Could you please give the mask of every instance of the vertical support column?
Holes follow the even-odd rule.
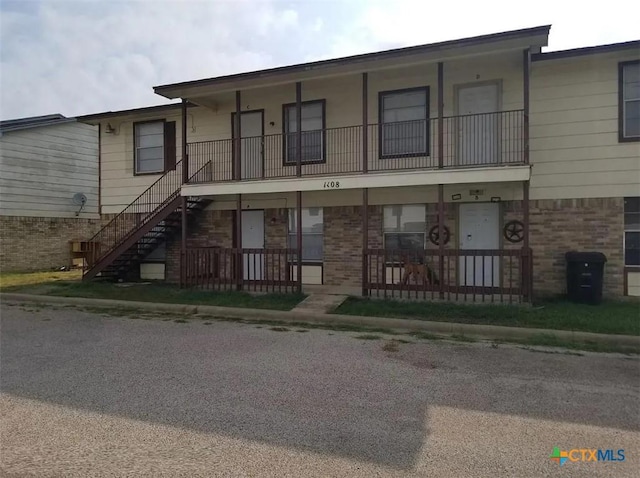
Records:
[[[523,128],[523,145],[524,163],[529,165],[529,125],[530,103],[530,76],[531,56],[530,49],[523,50]]]
[[[438,97],[437,101],[438,113],[438,168],[444,168],[444,71],[443,62],[438,62],[437,76],[438,90]]]
[[[181,196],[181,238],[180,261],[180,287],[186,287],[187,283],[187,266],[186,262],[187,258],[186,252],[187,248],[188,223],[187,210],[187,196]],[[187,147],[187,100],[182,98],[181,113],[181,137],[182,175],[182,184],[187,184],[189,177],[189,161]]]
[[[523,219],[524,227],[523,252],[525,253],[523,261],[523,280],[522,282],[524,299],[527,303],[532,300],[533,290],[533,276],[532,263],[533,265],[532,251],[530,247],[530,239],[529,235],[530,227],[530,181],[523,181]]]
[[[363,173],[368,173],[368,73],[365,71],[362,75],[362,140],[363,162]]]
[[[438,62],[437,72],[438,94],[437,106],[438,108],[438,168],[442,169],[444,166],[444,69],[443,62]],[[444,260],[444,223],[445,219],[444,212],[444,184],[438,184],[438,240],[439,254],[439,295],[440,299],[444,299],[444,277],[445,273]]]
[[[296,221],[297,229],[296,227],[297,247],[297,273],[296,277],[297,281],[297,292],[302,294],[302,192],[297,190],[296,195],[296,214],[297,216]]]
[[[440,299],[444,299],[444,278],[445,274],[444,259],[444,223],[445,219],[444,210],[444,185],[439,183],[438,188],[438,236],[439,258],[439,293]]]
[[[234,128],[235,139],[234,144],[234,180],[240,181],[242,177],[241,168],[241,148],[242,150],[241,139],[242,136],[241,131],[241,93],[238,89],[235,94],[235,105]],[[241,219],[238,216],[238,221]]]
[[[242,290],[244,275],[242,245],[242,195],[238,193],[236,203],[236,242],[235,246],[236,250],[236,284],[237,290]]]
[[[302,111],[302,87],[301,82],[297,81],[296,84],[296,174],[298,178],[302,176],[301,162],[302,158],[302,117],[301,119]]]
[[[530,185],[530,181],[523,181],[523,216],[524,230],[523,249],[525,253],[523,277],[524,301],[531,301],[533,292],[532,257],[529,238],[530,222],[530,200],[529,195]],[[530,123],[529,119],[530,111],[530,82],[531,54],[530,49],[523,50],[523,144],[523,159],[525,164],[530,164],[530,158],[529,143],[530,139]]]
[[[180,284],[181,288],[186,287],[188,281],[187,274],[187,253],[186,255],[187,247],[187,228],[188,220],[186,212],[187,208],[187,196],[181,196],[181,238],[180,261]]]
[[[187,143],[187,100],[182,98],[181,113],[181,145],[182,167],[182,183],[184,184],[188,182],[189,178],[189,163]]]
[[[369,229],[368,220],[368,188],[363,188],[363,218],[362,225],[363,223],[362,240],[362,296],[368,296],[368,263],[369,263],[367,254],[368,246],[368,227]]]

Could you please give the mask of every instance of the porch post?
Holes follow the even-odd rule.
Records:
[[[362,75],[362,138],[363,164],[363,173],[368,173],[368,73],[364,72]]]
[[[187,250],[186,246],[187,238],[187,224],[188,224],[186,211],[187,207],[187,200],[186,196],[181,196],[181,240],[180,263],[180,284],[181,288],[186,287],[187,283],[186,265],[187,256],[186,252]]]
[[[189,164],[187,141],[187,105],[188,101],[186,99],[182,99],[181,112],[181,145],[182,167],[182,184],[187,183],[189,179]]]
[[[369,264],[367,252],[368,248],[368,188],[363,188],[363,215],[362,250],[362,296],[368,296],[368,264]]]
[[[242,290],[244,274],[243,265],[242,240],[242,195],[238,193],[236,203],[236,242],[235,246],[236,250],[236,284],[237,290]]]
[[[523,50],[523,133],[524,163],[529,165],[529,134],[530,94],[530,76],[531,56],[530,49]]]
[[[438,62],[437,78],[438,88],[438,168],[442,169],[444,166],[444,125],[444,71],[443,62]],[[440,299],[444,299],[444,276],[445,272],[444,261],[444,192],[444,184],[438,184],[438,229],[439,265],[439,295]]]
[[[524,297],[525,301],[531,301],[533,291],[532,260],[529,237],[530,225],[530,181],[523,181],[523,218],[524,228],[523,249],[525,253],[523,263],[524,267],[523,276],[523,281]],[[523,147],[524,163],[528,165],[530,160],[529,155],[530,124],[529,122],[530,108],[530,78],[531,56],[530,48],[523,51]]]
[[[302,176],[301,164],[302,156],[302,138],[301,134],[302,122],[301,116],[302,90],[302,86],[299,80],[296,84],[296,174],[298,178]]]
[[[297,190],[296,195],[296,213],[297,217],[296,222],[297,226],[296,230],[297,244],[297,273],[296,277],[297,281],[297,292],[302,294],[302,192]]]
[[[187,230],[188,223],[187,216],[187,200],[186,196],[181,196],[181,239],[180,262],[180,286],[184,288],[187,284],[186,270]],[[182,178],[182,184],[187,183],[189,178],[189,162],[187,146],[187,100],[182,98],[181,113],[181,134]]]
[[[234,179],[240,181],[242,176],[241,171],[241,108],[241,91],[237,90],[235,93],[235,105],[234,128],[234,139],[235,137],[234,146]]]

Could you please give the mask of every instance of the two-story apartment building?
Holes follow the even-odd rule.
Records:
[[[565,274],[564,253],[571,250],[595,250],[607,254],[605,293],[610,296],[640,293],[640,276],[633,273],[640,264],[640,113],[640,41],[543,54],[550,26],[521,30],[292,66],[154,87],[156,93],[182,103],[86,116],[82,121],[100,126],[101,208],[111,221],[94,239],[100,247],[84,277],[141,275],[146,278],[162,278],[189,286],[285,291],[310,286],[368,295],[454,300],[521,302],[536,296],[563,293]]]

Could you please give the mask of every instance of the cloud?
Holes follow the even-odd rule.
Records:
[[[1,56],[2,86],[1,106],[3,118],[60,112],[69,115],[158,104],[166,100],[153,94],[152,85],[264,68],[278,62],[272,53],[285,49],[291,34],[300,31],[297,12],[269,1],[253,2],[134,1],[129,3],[111,2],[43,2],[32,12],[2,11],[2,52]]]
[[[152,86],[157,85],[416,44],[428,43],[551,23],[550,49],[562,49],[634,39],[637,34],[636,16],[620,14],[627,11],[624,0],[610,0],[605,9],[582,8],[578,15],[571,2],[539,0],[533,8],[523,8],[520,4],[504,1],[434,3],[426,1],[396,0],[315,1],[249,0],[210,1],[198,0],[130,0],[126,2],[93,0],[3,0],[0,4],[0,115],[5,118],[54,113],[74,115],[159,104],[165,100],[153,93]]]

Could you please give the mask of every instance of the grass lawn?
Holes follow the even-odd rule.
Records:
[[[578,304],[558,300],[538,304],[533,307],[522,307],[503,305],[476,305],[416,302],[405,302],[389,300],[377,300],[349,298],[333,313],[340,314],[399,318],[462,323],[499,325],[536,328],[570,330],[610,334],[640,335],[640,304],[636,302],[604,302],[598,306]]]
[[[0,273],[0,291],[18,291],[17,289],[28,286],[35,286],[50,283],[57,281],[62,281],[79,280],[82,276],[82,270],[75,270],[71,271],[49,271],[41,272],[19,273]]]
[[[0,291],[5,292],[30,293],[56,296],[139,301],[161,303],[171,303],[269,309],[278,310],[290,310],[306,297],[304,295],[290,294],[277,294],[253,295],[243,292],[236,291],[222,292],[182,289],[174,285],[162,283],[139,283],[119,284],[104,282],[80,282],[81,272],[50,272],[15,274],[8,274],[0,276]]]

